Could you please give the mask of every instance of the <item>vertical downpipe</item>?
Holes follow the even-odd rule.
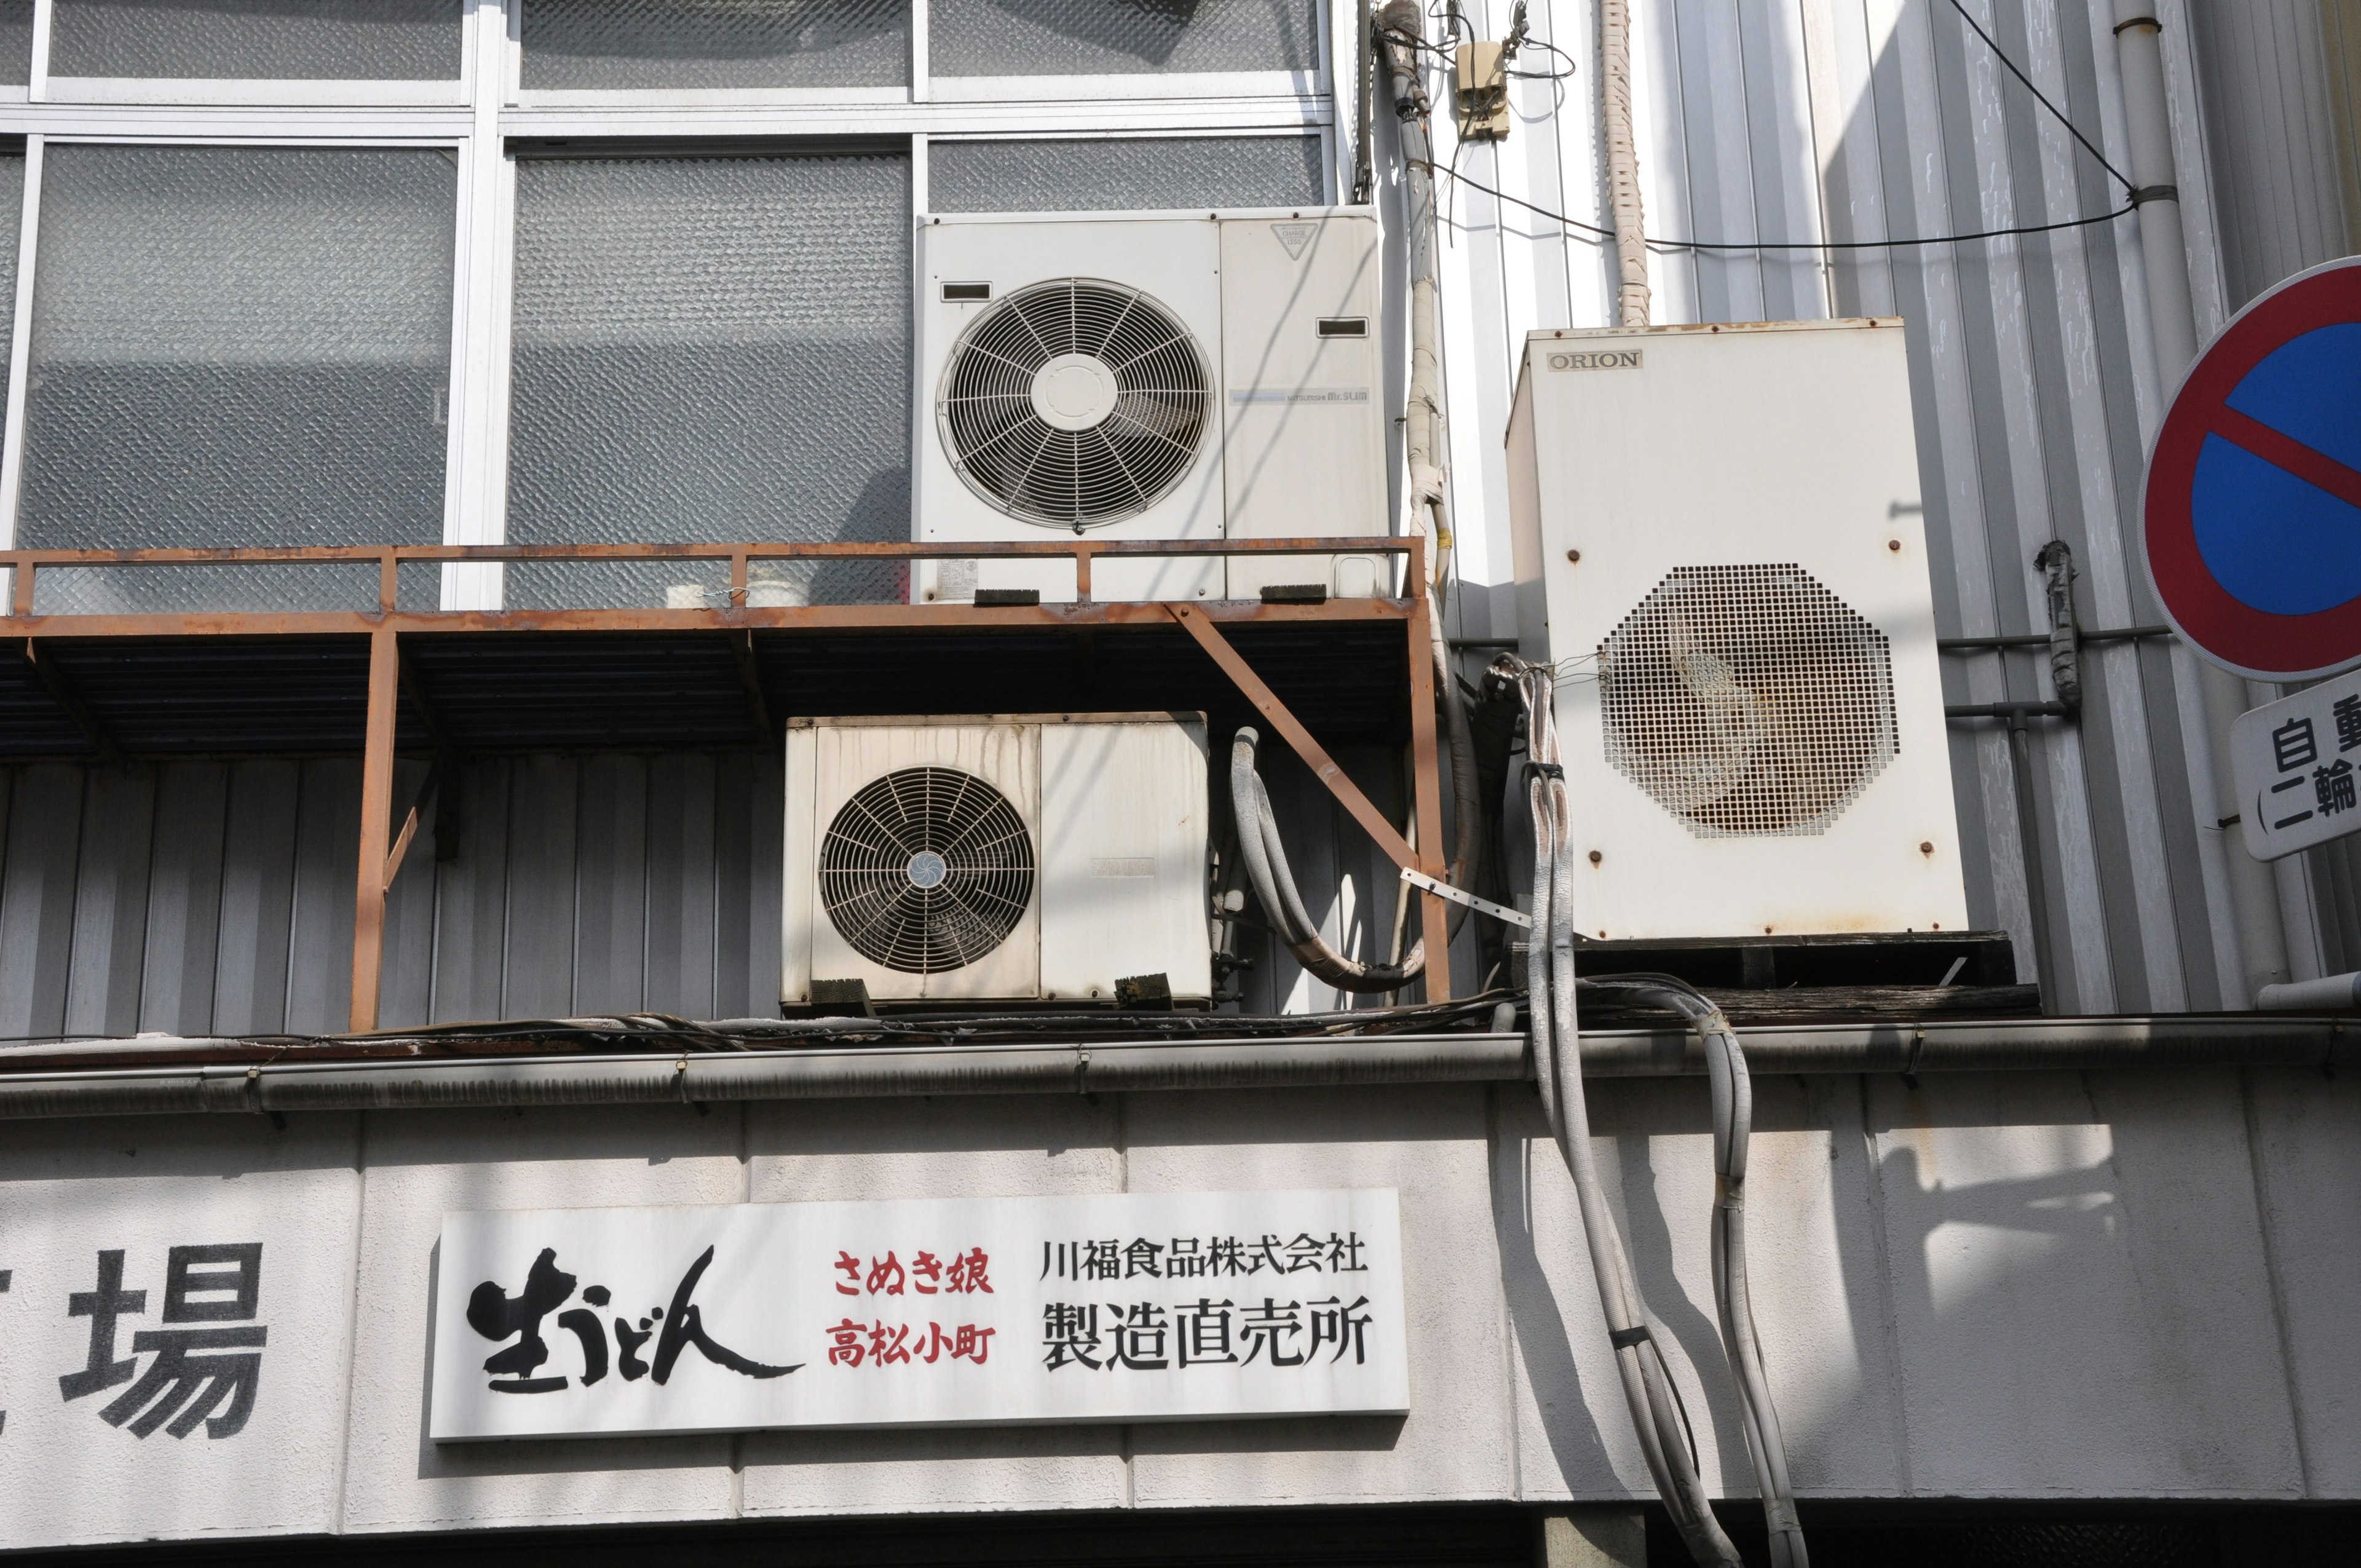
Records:
[[[2184,378],[2198,352],[2158,21],[2151,0],[2114,0],[2115,27],[2150,322],[2159,387],[2169,395]],[[2246,994],[2224,999],[2234,1008],[2248,1008],[2264,985],[2285,982],[2290,975],[2276,880],[2271,868],[2226,838],[2222,847]],[[2201,689],[2215,798],[2224,821],[2199,823],[2201,831],[2224,833],[2240,803],[2228,751],[2233,721],[2257,702],[2246,681],[2200,657]]]

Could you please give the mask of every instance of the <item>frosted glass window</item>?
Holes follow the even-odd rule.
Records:
[[[933,0],[929,12],[930,71],[940,76],[1012,76],[1149,72],[1226,72],[1313,69],[1317,62],[1316,0]]]
[[[649,90],[897,86],[908,82],[910,51],[910,0],[524,0],[522,26],[522,86],[528,90]]]
[[[460,76],[463,0],[54,0],[49,72],[60,77],[197,79],[452,81]]]
[[[25,546],[51,548],[432,543],[443,537],[456,188],[454,155],[445,150],[50,146],[45,155],[31,332],[18,538]]]
[[[25,86],[29,83],[30,52],[34,0],[0,0],[0,85]]]
[[[1323,156],[1317,137],[1213,137],[1009,141],[933,141],[928,147],[928,205],[938,213],[1174,209],[1316,206],[1323,202]]]
[[[508,532],[513,543],[907,540],[909,526],[911,224],[908,158],[898,153],[840,153],[790,156],[518,159]],[[694,585],[677,567],[558,568],[511,565],[507,602],[664,604],[668,587]],[[794,570],[766,593],[833,602],[900,597],[900,563],[846,562]]]

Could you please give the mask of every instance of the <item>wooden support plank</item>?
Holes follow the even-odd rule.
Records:
[[[1399,832],[1323,750],[1201,610],[1190,603],[1167,605],[1170,613],[1194,639],[1313,773],[1397,865],[1423,871],[1428,869]],[[1431,738],[1432,714],[1427,720]]]
[[[398,636],[390,627],[380,627],[371,634],[368,705],[361,784],[361,807],[349,1029],[363,1033],[376,1028],[382,967],[389,836],[390,828],[396,711],[400,685]]]

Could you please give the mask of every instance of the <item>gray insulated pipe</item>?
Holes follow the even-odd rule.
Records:
[[[1234,740],[1229,783],[1240,850],[1257,898],[1279,939],[1306,970],[1338,990],[1357,992],[1383,992],[1398,990],[1423,973],[1425,956],[1422,938],[1397,964],[1364,964],[1345,957],[1329,945],[1305,906],[1293,878],[1275,823],[1269,798],[1255,766],[1259,737],[1252,728],[1240,728]]]

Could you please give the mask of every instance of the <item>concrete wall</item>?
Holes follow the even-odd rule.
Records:
[[[1527,1089],[1449,1088],[592,1110],[16,1123],[0,1145],[0,1546],[214,1535],[920,1511],[1627,1498],[1645,1491],[1576,1233],[1572,1194]],[[2361,1090],[2308,1074],[2187,1073],[1762,1081],[1752,1189],[1754,1296],[1800,1491],[1819,1497],[2361,1498],[2361,1357],[2348,1331],[2361,1266],[2348,1242],[2361,1195]],[[705,1437],[437,1447],[425,1441],[430,1267],[442,1214],[455,1209],[1307,1186],[1397,1186],[1407,1239],[1412,1413],[1400,1419]],[[106,1394],[65,1401],[56,1378],[87,1360],[91,1320],[68,1316],[69,1293],[92,1289],[100,1249],[123,1248],[125,1288],[146,1288],[151,1326],[169,1245],[262,1239],[261,1321],[269,1330],[254,1416],[235,1437],[137,1435],[99,1419]],[[1641,1282],[1683,1387],[1709,1482],[1725,1494],[1749,1488],[1716,1340],[1704,1243],[1711,1185],[1701,1082],[1630,1081],[1594,1086],[1594,1121]]]

